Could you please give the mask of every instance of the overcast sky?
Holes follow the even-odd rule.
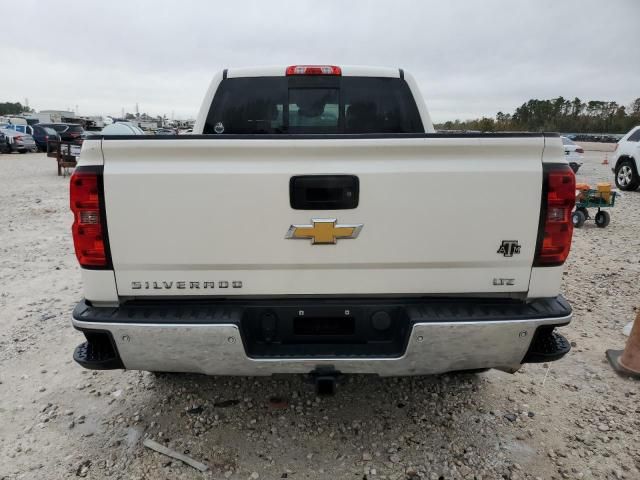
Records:
[[[78,109],[80,115],[119,115],[122,109],[133,112],[138,101],[141,113],[174,115],[178,118],[194,117],[213,73],[227,67],[252,65],[309,63],[383,65],[403,68],[415,75],[435,122],[509,112],[530,98],[575,97],[615,101],[627,105],[640,94],[640,0],[599,0],[365,1],[188,1],[162,0],[54,1],[23,0],[1,6],[0,49],[0,101],[28,101],[34,109]]]

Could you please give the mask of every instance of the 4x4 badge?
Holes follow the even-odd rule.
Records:
[[[503,240],[497,252],[499,254],[503,254],[504,257],[511,257],[515,254],[520,254],[521,245],[519,245],[517,240]]]

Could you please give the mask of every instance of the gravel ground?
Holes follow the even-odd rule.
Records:
[[[575,309],[574,322],[562,330],[575,347],[560,363],[528,365],[514,375],[493,371],[480,374],[391,379],[347,377],[334,397],[318,399],[302,377],[266,378],[211,378],[192,375],[155,376],[135,371],[89,372],[72,363],[71,351],[83,338],[70,327],[70,311],[81,296],[81,286],[69,232],[68,179],[55,176],[54,162],[40,154],[0,156],[0,463],[0,479],[34,478],[195,479],[201,478],[264,479],[289,478],[424,479],[636,479],[640,478],[640,383],[616,376],[605,361],[604,349],[624,346],[623,326],[634,318],[640,297],[640,192],[626,193],[613,211],[611,225],[603,231],[590,222],[575,233],[573,250],[565,272],[563,290]],[[210,471],[202,473],[141,446],[146,436],[210,465]],[[601,164],[605,152],[589,151],[578,181],[611,181],[609,169]]]

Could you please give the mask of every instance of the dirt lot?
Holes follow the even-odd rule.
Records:
[[[575,347],[560,363],[526,366],[515,376],[493,371],[481,374],[392,379],[349,377],[334,397],[317,399],[302,377],[278,379],[217,378],[183,375],[159,377],[134,371],[89,372],[71,362],[72,349],[83,339],[70,325],[70,311],[81,296],[80,280],[69,233],[68,178],[56,177],[53,161],[39,154],[0,156],[0,479],[123,478],[343,479],[411,478],[442,479],[542,479],[561,478],[640,479],[640,383],[615,376],[604,359],[604,349],[624,345],[623,326],[633,318],[640,303],[640,192],[626,193],[612,213],[611,225],[603,231],[590,222],[575,233],[572,253],[566,269],[563,291],[575,308],[574,322],[562,330]],[[211,466],[205,474],[142,447],[141,439],[150,437]],[[609,168],[600,164],[605,152],[591,151],[578,181],[613,180]]]

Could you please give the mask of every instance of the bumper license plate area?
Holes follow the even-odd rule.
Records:
[[[402,307],[377,305],[367,306],[337,306],[313,305],[302,307],[275,307],[251,308],[246,310],[241,321],[241,328],[247,354],[252,357],[346,357],[369,356],[373,357],[386,356],[394,357],[401,356],[405,349],[410,329],[408,316]]]
[[[355,332],[355,319],[351,317],[342,318],[338,317],[309,317],[299,316],[294,318],[293,327],[293,332],[295,336],[311,336],[315,337],[336,336],[353,336]]]

